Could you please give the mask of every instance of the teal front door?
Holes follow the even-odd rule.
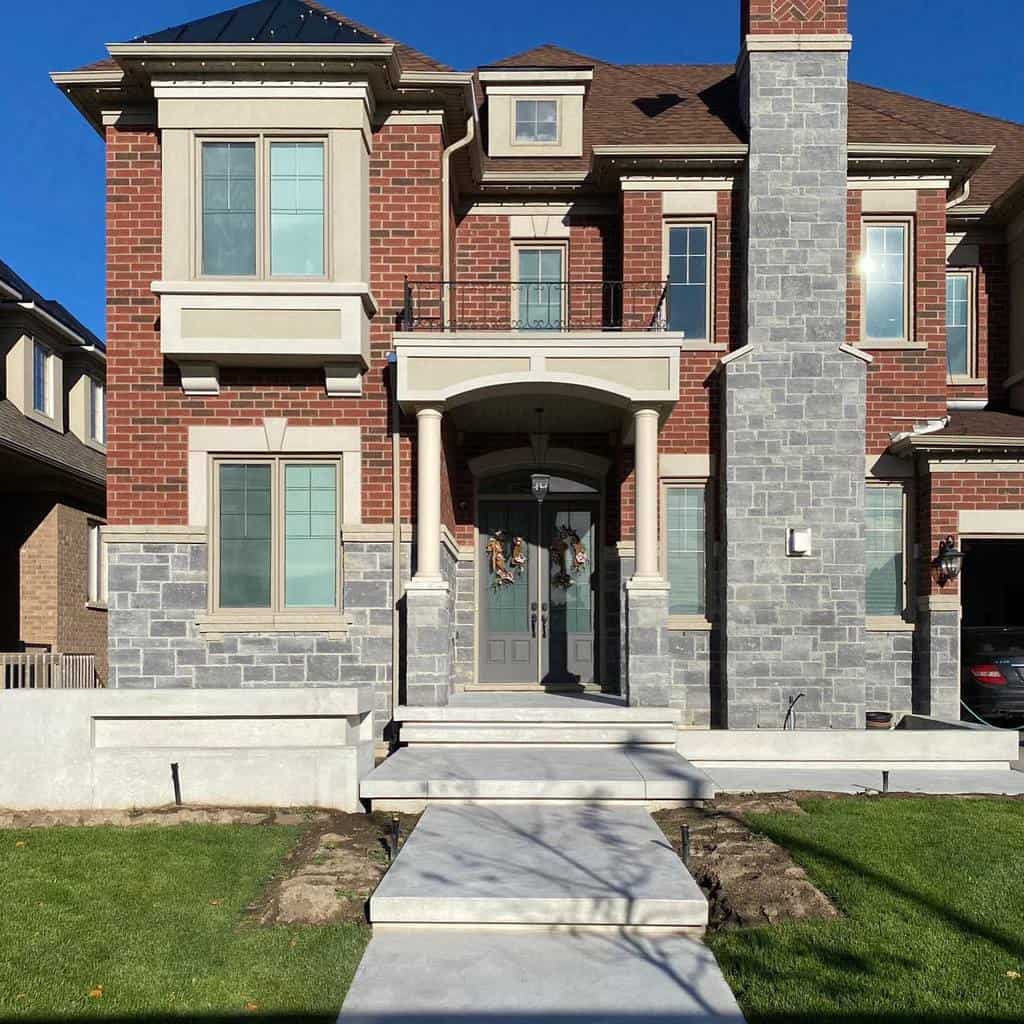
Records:
[[[483,685],[536,686],[586,685],[595,682],[597,587],[597,500],[584,498],[550,500],[542,504],[520,500],[481,500],[479,526],[479,683]]]

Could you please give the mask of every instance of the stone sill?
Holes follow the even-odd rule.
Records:
[[[988,382],[983,378],[979,378],[960,376],[947,377],[947,386],[954,387],[986,387]]]
[[[272,634],[295,634],[326,633],[329,639],[344,639],[352,622],[349,617],[339,613],[314,615],[294,613],[258,616],[232,616],[216,613],[196,619],[197,630],[202,638],[209,641],[222,640],[226,635],[267,633]]]
[[[95,610],[104,612],[108,612],[108,606],[106,602],[87,601],[85,607],[90,610]]]
[[[913,633],[917,625],[898,616],[873,616],[866,619],[866,631],[874,633]]]
[[[702,615],[670,615],[668,621],[668,629],[671,631],[711,631],[715,624]]]
[[[898,351],[904,350],[923,351],[928,349],[928,342],[923,342],[906,340],[900,341],[874,340],[862,339],[858,344],[858,348],[865,351],[887,351],[891,350]]]

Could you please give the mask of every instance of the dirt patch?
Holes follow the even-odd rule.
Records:
[[[260,900],[249,908],[249,913],[263,925],[286,924],[318,925],[342,922],[365,922],[367,901],[388,867],[388,840],[393,816],[389,814],[356,814],[330,813],[320,815],[310,825],[299,844],[283,862],[277,876],[269,883]],[[399,815],[400,832],[399,847],[404,843],[418,819],[412,815]]]
[[[743,815],[765,813],[805,814],[791,794],[725,797],[703,807],[661,811],[653,815],[677,852],[681,852],[681,825],[690,825],[690,870],[708,897],[711,928],[747,927],[796,920],[837,918],[840,914],[829,899],[813,885],[802,868],[794,862],[786,850],[765,837],[754,833],[745,822]]]
[[[317,810],[271,810],[168,805],[164,807],[144,810],[97,810],[63,811],[27,810],[10,811],[0,810],[0,828],[9,829],[44,828],[64,826],[73,827],[97,827],[102,826],[125,827],[158,826],[167,827],[186,824],[251,825],[274,825],[305,826],[328,818],[331,813]]]

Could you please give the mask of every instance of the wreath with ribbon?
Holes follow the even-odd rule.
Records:
[[[555,571],[551,583],[562,589],[567,589],[575,584],[574,575],[581,573],[586,567],[588,558],[586,549],[577,531],[566,523],[557,528],[556,536],[550,548],[551,564]]]
[[[492,580],[492,588],[497,589],[514,583],[524,570],[526,563],[526,551],[525,540],[519,536],[509,536],[505,531],[497,530],[491,536],[485,549],[489,557]]]

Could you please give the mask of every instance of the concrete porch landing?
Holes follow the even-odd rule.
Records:
[[[414,810],[439,801],[462,802],[540,801],[602,803],[632,802],[642,805],[675,804],[713,798],[715,789],[709,776],[686,761],[672,748],[641,746],[626,747],[546,746],[422,746],[400,749],[364,778],[359,789],[362,799],[371,801],[374,810]]]

